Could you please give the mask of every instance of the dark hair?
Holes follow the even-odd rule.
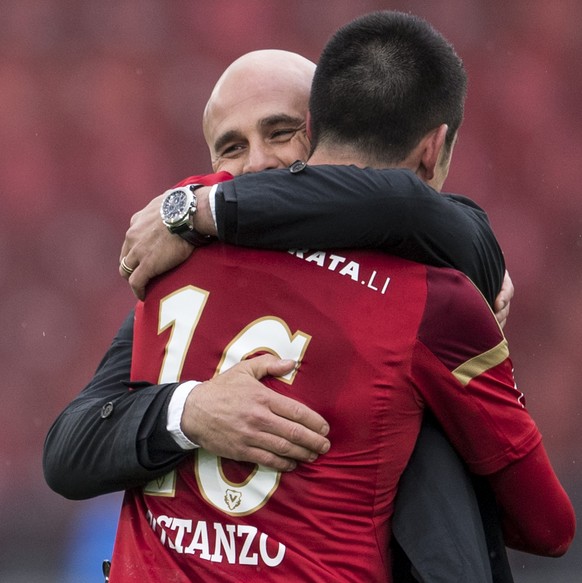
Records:
[[[320,143],[331,143],[352,146],[367,157],[371,162],[394,163],[402,161],[425,134],[444,123],[449,126],[445,145],[448,150],[462,121],[467,81],[463,64],[450,43],[426,21],[413,15],[392,11],[382,11],[368,14],[358,18],[338,30],[324,48],[315,73],[310,102],[313,147]]]

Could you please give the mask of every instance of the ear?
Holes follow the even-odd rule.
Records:
[[[311,115],[309,110],[308,109],[306,116],[306,134],[309,141],[311,142],[312,138],[311,119]]]
[[[430,181],[435,177],[436,169],[440,161],[441,153],[444,149],[446,136],[448,129],[447,124],[442,124],[430,132],[421,140],[420,147],[420,165],[418,171],[425,181]]]

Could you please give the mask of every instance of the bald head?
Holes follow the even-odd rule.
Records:
[[[203,120],[203,130],[211,154],[214,171],[225,170],[236,174],[289,165],[298,158],[305,159],[308,153],[309,146],[305,133],[305,125],[312,79],[315,71],[315,64],[298,54],[280,50],[260,50],[243,55],[229,66],[216,84],[205,109]]]

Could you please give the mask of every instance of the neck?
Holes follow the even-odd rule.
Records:
[[[347,148],[323,146],[319,146],[313,153],[309,160],[309,165],[354,165],[361,168],[369,167],[378,168],[387,166],[380,166],[376,163],[372,163],[364,157],[357,154],[352,148]]]
[[[309,160],[309,165],[353,165],[360,168],[386,169],[391,168],[402,168],[410,170],[437,191],[440,191],[448,170],[448,165],[444,171],[433,173],[430,179],[426,176],[426,172],[422,164],[421,155],[415,150],[404,160],[398,163],[379,163],[376,161],[371,161],[357,152],[353,148],[345,147],[324,145],[319,145],[313,153]]]
[[[332,145],[318,146],[309,159],[309,165],[353,165],[362,168],[373,168],[377,169],[398,168],[408,168],[414,172],[417,169],[407,159],[401,163],[381,163],[376,160],[371,160],[366,157],[352,148]]]

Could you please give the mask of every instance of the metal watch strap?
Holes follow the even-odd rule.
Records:
[[[193,228],[188,228],[176,233],[190,244],[195,247],[200,247],[208,244],[213,241],[213,236],[204,235],[200,233]],[[203,184],[192,184],[187,186],[193,194],[196,201],[196,196],[195,191],[200,188],[204,186]]]

